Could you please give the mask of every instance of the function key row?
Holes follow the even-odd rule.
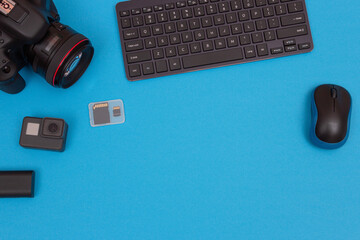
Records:
[[[193,13],[191,9],[183,9],[182,11],[176,10],[172,10],[168,12],[163,12],[155,14],[148,14],[144,16],[140,15],[140,16],[129,17],[121,19],[121,24],[122,28],[127,28],[143,26],[144,24],[149,25],[157,23],[162,23],[170,21],[193,18],[193,16],[198,17],[209,15],[214,15],[216,16],[213,18],[222,20],[223,24],[225,24],[225,17],[228,24],[236,22],[239,17],[239,21],[246,21],[252,19],[258,19],[263,17],[268,18],[277,15],[279,16],[284,15],[287,13],[285,5],[281,4],[276,6],[275,8],[271,6],[267,7],[239,11],[237,15],[236,12],[225,13],[227,15],[215,15],[215,14],[216,12],[209,14],[208,9],[205,12],[205,8],[195,7]],[[300,13],[282,17],[281,18],[284,26],[296,24],[305,22],[305,17],[304,13]],[[290,11],[290,5],[288,13],[295,13],[302,10],[298,9]],[[211,5],[207,6],[210,7]]]
[[[120,17],[126,17],[132,15],[138,15],[144,13],[159,12],[165,10],[171,10],[177,8],[183,8],[187,6],[192,6],[210,3],[219,2],[219,8],[228,9],[230,4],[233,11],[242,9],[243,8],[245,9],[275,4],[289,2],[296,0],[234,0],[229,2],[225,1],[215,0],[190,0],[186,1],[181,1],[174,3],[168,3],[164,5],[156,5],[152,7],[146,7],[134,9],[130,10],[132,11],[126,10],[120,11]],[[299,8],[303,9],[302,2],[297,2],[293,4],[292,8]]]

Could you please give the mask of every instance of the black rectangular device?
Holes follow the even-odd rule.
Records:
[[[34,171],[0,171],[0,198],[24,197],[33,197],[34,195],[34,187],[35,175]]]
[[[63,119],[51,118],[41,118],[25,117],[23,121],[20,140],[20,145],[27,148],[32,148],[48,150],[59,151],[61,152],[65,150],[65,147],[68,127],[66,123]]]
[[[133,0],[118,3],[116,7],[123,55],[127,79],[132,81],[169,75],[210,68],[243,63],[309,52],[313,49],[313,44],[305,0],[153,0]]]

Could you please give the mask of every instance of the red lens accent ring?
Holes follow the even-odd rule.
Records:
[[[53,86],[55,86],[55,78],[61,66],[69,54],[80,44],[85,41],[88,41],[88,39],[84,39],[82,40],[72,47],[64,57],[60,63],[53,77]]]

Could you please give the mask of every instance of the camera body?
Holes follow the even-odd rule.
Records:
[[[25,86],[25,82],[18,72],[28,63],[32,65],[33,70],[45,78],[48,83],[55,87],[68,88],[78,80],[85,71],[90,63],[93,56],[94,50],[89,40],[69,27],[60,23],[60,18],[57,10],[52,0],[15,0],[0,0],[0,90],[5,92],[14,94],[23,90]]]
[[[25,117],[23,121],[20,140],[20,144],[22,147],[49,150],[63,152],[65,149],[68,125],[66,123],[63,119],[53,118],[43,118]]]

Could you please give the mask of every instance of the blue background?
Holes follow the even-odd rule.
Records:
[[[78,83],[68,90],[54,89],[28,67],[21,72],[27,82],[27,88],[22,93],[12,96],[0,92],[1,112],[0,117],[1,125],[0,170],[32,169],[36,171],[36,196],[32,199],[0,199],[0,239],[249,239],[360,239],[360,116],[359,41],[360,34],[359,16],[360,2],[347,0],[336,2],[321,0],[307,1],[315,48],[312,53],[131,83],[125,77],[115,10],[116,1],[55,0],[63,21],[91,39],[96,49],[95,57],[89,69]],[[314,147],[309,141],[308,132],[310,121],[310,95],[315,87],[324,83],[336,83],[350,90],[354,102],[351,133],[348,142],[341,149],[329,151]],[[24,149],[18,145],[22,120],[25,116],[65,118],[69,125],[67,151],[61,153]],[[88,103],[119,98],[125,100],[126,124],[95,128],[90,127]]]

